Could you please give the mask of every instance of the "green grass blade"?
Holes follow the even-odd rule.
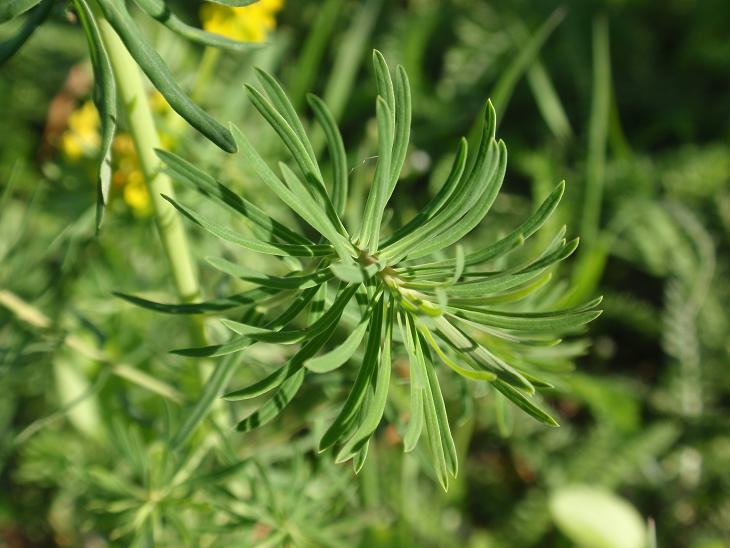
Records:
[[[365,0],[359,9],[341,40],[323,96],[324,101],[329,105],[336,121],[340,119],[349,99],[352,95],[352,89],[361,66],[362,58],[370,36],[376,24],[378,15],[381,10],[383,0]],[[315,145],[315,150],[319,149]]]
[[[307,92],[312,89],[316,79],[320,73],[323,57],[327,49],[345,4],[342,0],[326,0],[316,14],[316,18],[313,25],[308,27],[306,40],[300,50],[288,87],[292,103],[297,108],[301,106]]]
[[[515,86],[525,71],[532,63],[540,50],[555,29],[562,21],[566,13],[565,8],[559,7],[551,14],[528,40],[524,41],[517,55],[512,57],[512,61],[502,73],[491,94],[493,102],[500,113],[503,116]]]
[[[581,235],[588,244],[586,251],[590,250],[596,239],[599,231],[601,214],[601,207],[605,174],[605,159],[610,107],[611,87],[610,49],[608,24],[606,16],[600,16],[595,19],[593,25],[593,90],[589,128],[589,135],[586,182],[581,223]]]
[[[573,131],[563,106],[545,67],[537,57],[527,70],[526,77],[539,110],[547,125],[557,139],[564,141],[572,137]]]

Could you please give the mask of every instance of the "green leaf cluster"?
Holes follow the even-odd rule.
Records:
[[[533,401],[537,389],[552,386],[540,376],[540,350],[558,345],[561,336],[575,332],[599,315],[599,299],[572,308],[546,311],[525,311],[518,307],[547,283],[552,268],[574,252],[579,241],[566,239],[564,226],[540,252],[510,268],[497,268],[548,220],[563,195],[564,183],[558,184],[536,211],[509,234],[468,253],[458,243],[484,220],[499,192],[506,172],[507,152],[504,142],[495,138],[496,114],[488,102],[473,159],[466,140],[460,140],[450,173],[440,189],[415,217],[393,231],[383,224],[385,210],[397,184],[408,151],[411,121],[411,98],[407,72],[398,66],[394,79],[382,55],[376,50],[373,57],[377,86],[378,157],[360,226],[353,230],[341,219],[348,192],[348,163],[343,140],[330,111],[320,98],[308,96],[316,120],[325,131],[333,171],[325,178],[303,123],[278,82],[263,70],[258,73],[262,91],[247,85],[250,101],[277,134],[294,161],[295,169],[282,162],[274,172],[240,130],[231,127],[243,162],[317,236],[312,238],[275,220],[258,207],[188,161],[165,151],[158,151],[172,177],[243,219],[252,235],[239,233],[171,198],[166,199],[190,221],[217,238],[248,251],[287,258],[299,267],[285,276],[273,276],[221,258],[209,258],[210,266],[255,286],[246,292],[192,305],[167,305],[122,295],[136,304],[169,313],[203,313],[278,302],[271,315],[246,314],[243,321],[222,320],[234,335],[225,343],[175,352],[194,357],[233,355],[261,342],[300,346],[275,372],[250,385],[227,392],[223,397],[234,402],[266,395],[270,398],[236,427],[245,432],[271,421],[293,400],[308,375],[327,373],[354,361],[358,371],[341,408],[320,440],[319,450],[334,449],[337,462],[352,460],[357,471],[362,467],[371,438],[386,412],[393,357],[403,347],[410,365],[410,416],[403,434],[405,450],[413,450],[421,438],[425,439],[436,476],[445,489],[457,470],[456,451],[437,374],[439,363],[467,379],[485,382],[532,417],[552,427],[558,423]],[[345,324],[349,333],[341,343],[327,346],[338,325]],[[211,394],[225,390],[229,375],[213,375]],[[182,440],[196,424],[188,421]]]

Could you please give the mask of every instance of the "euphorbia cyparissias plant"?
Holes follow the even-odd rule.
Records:
[[[290,152],[297,169],[280,162],[278,173],[271,169],[240,130],[232,128],[242,159],[268,189],[322,237],[317,242],[265,214],[262,210],[192,164],[169,152],[158,152],[174,178],[244,218],[251,228],[251,236],[238,233],[172,199],[168,200],[192,222],[224,241],[254,252],[283,257],[300,267],[284,276],[269,275],[219,257],[208,259],[213,268],[256,285],[252,290],[198,304],[165,305],[126,295],[134,303],[168,313],[220,312],[272,302],[272,314],[246,316],[246,321],[221,320],[235,334],[224,344],[175,351],[187,356],[220,356],[236,354],[259,342],[298,345],[298,350],[274,372],[254,384],[226,392],[226,400],[242,400],[273,393],[269,400],[236,427],[245,432],[271,421],[294,398],[308,375],[324,374],[354,361],[359,370],[339,413],[319,441],[320,450],[335,449],[337,462],[353,459],[356,471],[363,465],[371,438],[380,423],[388,402],[393,354],[404,348],[410,364],[410,415],[402,436],[406,452],[425,436],[436,474],[444,488],[457,472],[457,456],[436,371],[438,363],[469,380],[487,383],[535,419],[555,427],[556,421],[532,401],[536,390],[551,386],[540,378],[540,350],[555,345],[562,334],[571,333],[598,316],[599,299],[571,309],[529,312],[518,306],[547,283],[551,268],[574,252],[578,239],[566,240],[564,227],[532,259],[503,270],[487,270],[484,265],[503,259],[543,226],[560,201],[565,186],[561,181],[533,214],[507,235],[467,254],[459,242],[480,224],[496,199],[505,175],[508,154],[504,142],[495,139],[496,115],[488,102],[479,142],[471,153],[465,139],[460,140],[450,172],[437,193],[409,222],[386,234],[382,233],[383,215],[406,159],[411,123],[411,99],[407,73],[399,65],[393,79],[383,56],[375,51],[374,64],[377,83],[376,113],[378,132],[377,163],[359,228],[353,230],[342,221],[348,194],[348,166],[343,139],[325,103],[311,94],[308,101],[326,136],[333,171],[326,181],[303,125],[282,88],[270,74],[258,71],[263,92],[247,87],[251,101]],[[213,376],[208,394],[224,391],[229,374]],[[336,345],[327,345],[340,322],[347,325],[348,335]],[[364,343],[362,359],[353,358]],[[452,258],[442,258],[453,245]]]

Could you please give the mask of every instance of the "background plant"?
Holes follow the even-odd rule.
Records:
[[[565,541],[551,514],[551,498],[569,483],[590,483],[626,497],[644,517],[655,517],[660,544],[719,545],[726,534],[727,104],[712,91],[728,86],[722,2],[591,4],[567,2],[561,16],[551,16],[556,6],[548,3],[410,2],[409,5],[328,1],[319,10],[309,5],[286,6],[270,46],[243,55],[220,55],[214,78],[201,87],[197,100],[220,120],[235,120],[272,166],[286,157],[277,137],[259,122],[239,84],[254,83],[253,64],[278,75],[299,111],[306,105],[304,92],[320,93],[340,123],[350,156],[351,194],[344,218],[356,227],[376,161],[375,124],[371,122],[374,82],[366,63],[370,47],[377,46],[393,64],[400,62],[408,69],[414,101],[413,139],[394,198],[396,226],[414,215],[442,184],[451,160],[455,135],[468,134],[485,97],[506,89],[502,105],[495,101],[500,134],[509,143],[511,167],[487,222],[465,243],[495,241],[529,216],[560,179],[566,178],[565,197],[543,230],[533,236],[536,247],[565,223],[577,229],[582,219],[589,125],[606,129],[592,130],[592,171],[603,177],[601,223],[595,245],[583,241],[577,259],[584,264],[579,286],[593,288],[599,284],[605,312],[591,327],[594,344],[578,371],[553,381],[557,387],[545,394],[562,419],[560,429],[547,429],[520,414],[498,421],[494,401],[474,383],[460,383],[456,375],[442,375],[442,388],[461,465],[446,497],[428,476],[428,465],[419,451],[403,455],[395,430],[382,426],[370,444],[369,456],[355,484],[348,476],[345,487],[366,522],[335,519],[353,526],[353,535],[367,545],[562,545]],[[46,126],[46,105],[64,87],[68,69],[87,53],[84,36],[57,11],[2,69],[3,132],[0,132],[0,167],[4,196],[1,219],[3,256],[1,285],[49,319],[43,328],[2,307],[3,384],[3,538],[53,538],[60,544],[105,535],[118,524],[118,515],[95,510],[59,475],[42,479],[19,471],[32,453],[11,442],[28,427],[23,445],[49,432],[69,442],[62,449],[91,457],[103,453],[87,443],[94,431],[66,409],[55,379],[58,357],[69,352],[86,373],[75,377],[82,384],[65,396],[75,396],[92,386],[104,416],[121,418],[140,429],[146,440],[165,439],[166,407],[173,422],[181,408],[118,374],[128,365],[177,390],[186,403],[200,393],[194,362],[166,352],[190,345],[185,321],[124,307],[108,297],[112,292],[150,289],[147,298],[170,303],[175,291],[160,264],[152,221],[137,221],[122,200],[114,200],[99,239],[94,239],[93,179],[65,167],[52,149],[43,152],[39,128]],[[343,392],[340,370],[306,384],[291,408],[267,428],[228,438],[242,459],[255,447],[264,466],[301,450],[308,461],[326,425],[330,410],[319,408],[323,392],[334,402]],[[215,145],[205,145],[194,133],[178,128],[176,151],[251,200],[267,194],[252,177],[241,173],[236,157],[223,158]],[[184,87],[192,92],[201,52],[135,11],[136,21]],[[594,14],[606,14],[611,90],[594,102]],[[209,296],[245,290],[245,284],[206,268],[200,281]],[[226,256],[218,240],[193,232],[194,251],[200,260],[207,256]],[[284,361],[271,347],[252,371],[238,369],[241,383],[254,382],[266,372],[266,364]],[[179,200],[225,224],[221,212],[182,187]],[[222,437],[200,465],[200,473],[224,467]],[[401,360],[394,361],[391,398],[402,394],[405,409],[409,392],[400,382]],[[75,519],[55,519],[49,509],[69,507],[63,501],[76,499]],[[58,444],[39,454],[40,470],[62,454]],[[198,6],[174,5],[175,14],[194,24]],[[313,147],[329,171],[323,136],[310,134]],[[130,477],[114,456],[100,465],[119,477]],[[267,213],[289,223],[294,217],[271,201]],[[102,351],[80,361],[64,334],[85,350]],[[207,422],[194,435],[205,439],[215,428]],[[209,325],[211,341],[223,340],[225,332]],[[570,300],[588,300],[594,289],[585,289]],[[270,273],[268,262],[245,265]],[[241,417],[248,411],[244,401],[234,405]],[[565,263],[563,273],[573,275],[574,262]],[[177,539],[168,523],[161,530]],[[407,417],[385,417],[391,424]]]

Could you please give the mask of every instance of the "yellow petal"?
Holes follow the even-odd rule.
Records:
[[[256,3],[245,7],[232,8],[216,4],[206,4],[202,6],[200,14],[204,29],[236,40],[247,42],[263,42],[266,38],[268,33],[276,27],[275,15],[283,6],[283,0],[260,0]]]
[[[136,215],[146,215],[150,213],[151,209],[151,202],[149,193],[144,183],[143,175],[138,169],[130,173],[124,186],[123,195],[124,200],[133,210]]]

